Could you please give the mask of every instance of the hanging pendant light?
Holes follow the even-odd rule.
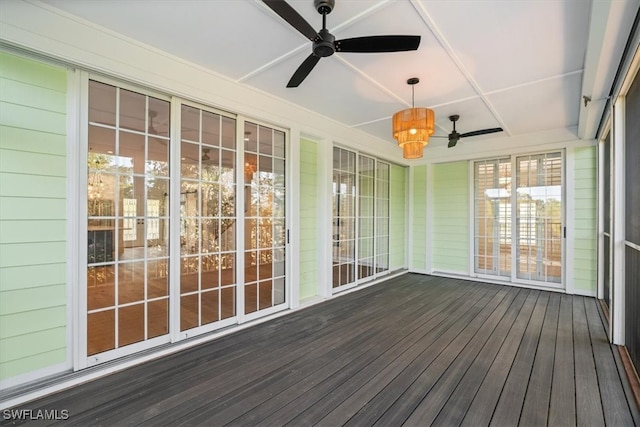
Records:
[[[415,159],[423,157],[423,148],[428,144],[429,138],[434,132],[435,116],[433,110],[426,108],[414,108],[414,85],[419,82],[419,78],[415,77],[407,80],[407,84],[411,85],[412,89],[412,108],[403,110],[394,114],[392,120],[393,137],[397,140],[398,144],[403,150],[403,157],[407,159]]]

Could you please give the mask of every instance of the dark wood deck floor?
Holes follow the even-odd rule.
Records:
[[[640,423],[638,408],[628,391],[626,379],[616,364],[617,351],[608,344],[596,299],[427,276],[409,274],[256,326],[187,351],[166,357],[24,405],[28,409],[68,410],[70,417],[64,425],[155,425],[370,426],[485,425],[506,426],[523,425],[632,426]]]

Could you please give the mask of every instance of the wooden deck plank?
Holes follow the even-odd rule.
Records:
[[[354,355],[344,362],[339,358],[320,365],[320,369],[310,378],[303,378],[291,387],[272,390],[267,388],[261,392],[269,394],[261,404],[242,414],[232,421],[234,425],[252,425],[268,416],[275,417],[274,413],[287,405],[295,406],[300,409],[305,396],[313,389],[313,395],[321,395],[328,390],[335,388],[331,383],[350,376],[350,371],[357,366],[366,366],[373,362],[380,355],[393,352],[395,348],[402,348],[417,340],[428,332],[430,328],[437,326],[449,316],[451,312],[444,311],[446,307],[450,308],[463,304],[459,297],[469,297],[472,292],[468,289],[460,288],[453,292],[448,292],[448,297],[444,299],[431,299],[433,306],[427,310],[423,310],[420,314],[410,314],[408,319],[402,320],[404,326],[400,334],[395,325],[394,319],[384,319],[388,326],[385,331],[377,336],[375,340],[362,348],[360,352],[350,351]]]
[[[190,416],[208,405],[211,401],[243,386],[247,381],[253,381],[270,372],[282,369],[303,355],[309,353],[316,353],[331,343],[345,341],[361,333],[368,333],[367,323],[372,319],[377,319],[387,311],[379,309],[379,304],[372,304],[370,308],[366,301],[356,298],[357,306],[348,305],[352,310],[360,307],[357,313],[340,310],[341,315],[319,316],[315,324],[304,323],[307,328],[283,335],[290,337],[285,340],[271,339],[271,345],[267,346],[270,356],[267,362],[256,363],[262,349],[254,350],[243,344],[243,356],[237,357],[235,351],[217,358],[216,366],[212,369],[203,370],[196,367],[188,372],[189,383],[182,377],[174,376],[166,387],[170,389],[169,393],[164,392],[165,398],[160,401],[154,400],[154,393],[147,394],[152,404],[144,414],[139,414],[123,395],[120,399],[119,413],[131,408],[131,416],[135,419],[142,415],[144,420],[155,417],[170,423]],[[416,298],[410,289],[402,286],[402,281],[397,289],[389,294],[389,304],[396,310],[406,306],[407,302]],[[280,322],[281,318],[263,325],[265,329],[281,331],[288,327]],[[114,417],[123,417],[119,414],[115,415],[111,410],[103,420],[107,422]],[[347,327],[354,322],[358,326],[354,328]],[[199,378],[194,385],[193,378]]]
[[[531,375],[525,398],[519,425],[532,426],[539,426],[547,424],[551,388],[553,371],[560,300],[560,294],[552,294],[549,300]]]
[[[248,329],[208,344],[155,361],[105,378],[106,386],[99,389],[80,390],[71,401],[70,412],[83,415],[94,422],[139,413],[140,404],[145,407],[144,416],[152,416],[157,411],[170,413],[177,408],[184,410],[189,407],[191,396],[201,390],[206,390],[203,398],[214,396],[229,382],[234,383],[238,380],[234,368],[243,365],[242,374],[262,368],[253,366],[254,355],[266,350],[273,356],[278,356],[283,349],[302,348],[312,341],[330,333],[331,329],[323,330],[331,322],[347,325],[353,318],[355,310],[359,307],[358,316],[378,317],[386,311],[378,304],[366,305],[367,299],[374,291],[365,288],[362,295],[355,294],[333,310],[325,312],[319,307],[310,307],[311,316],[295,315],[280,318],[256,328]],[[403,279],[397,281],[397,288],[390,290],[390,297],[408,292],[404,302],[415,298],[410,291],[415,284]],[[133,374],[138,380],[132,385],[128,377]],[[279,359],[275,357],[269,363],[278,363]],[[175,371],[174,366],[180,366],[180,371]],[[148,369],[154,374],[144,374]]]
[[[217,399],[200,410],[197,416],[192,419],[194,423],[202,423],[215,419],[216,423],[246,425],[250,422],[255,422],[254,409],[259,406],[258,412],[264,416],[267,407],[263,404],[277,396],[281,404],[289,396],[298,396],[305,384],[312,384],[336,374],[339,370],[348,368],[354,364],[364,364],[367,359],[376,354],[384,353],[417,330],[422,329],[439,314],[444,318],[441,312],[445,307],[470,291],[461,289],[442,295],[443,290],[432,288],[419,295],[413,303],[379,318],[374,322],[362,325],[368,333],[365,339],[359,341],[348,337],[334,337],[343,345],[330,345],[331,351],[321,354],[308,354],[287,367],[285,375],[279,370],[275,370],[264,380],[247,387],[243,387],[241,393],[230,393],[222,399]],[[400,321],[405,325],[400,334],[395,325]],[[420,303],[420,299],[429,304],[431,308],[427,309]],[[310,381],[304,381],[311,376]]]
[[[461,423],[462,426],[469,427],[489,425],[512,365],[522,341],[538,298],[540,291],[531,291],[520,312],[490,368],[463,419]]]
[[[587,321],[589,328],[596,369],[606,426],[629,426],[634,425],[634,420],[631,412],[630,403],[626,397],[622,386],[621,375],[624,376],[625,372],[619,372],[614,361],[613,351],[606,337],[602,322],[601,322],[595,300],[583,298],[585,305]]]
[[[575,365],[576,411],[577,424],[582,425],[605,426],[604,417],[598,385],[598,381],[595,366],[584,302],[583,298],[573,298],[573,314]]]
[[[387,402],[392,402],[395,397],[393,391],[403,391],[391,383],[404,381],[398,377],[404,375],[412,375],[411,369],[423,369],[434,360],[442,348],[447,346],[465,326],[471,318],[481,312],[480,307],[486,302],[482,302],[471,311],[467,312],[461,321],[454,323],[446,332],[439,336],[434,334],[428,347],[424,345],[416,350],[422,354],[407,353],[396,360],[369,381],[366,386],[358,390],[335,407],[319,424],[328,425],[343,424],[351,418],[349,424],[369,425],[379,417]],[[359,415],[365,415],[364,420],[355,415],[357,411]],[[492,299],[503,298],[493,293]]]
[[[553,373],[553,379],[551,389],[551,397],[549,411],[549,425],[576,425],[575,398],[573,335],[572,297],[568,295],[562,295],[560,305],[556,342],[556,348]]]
[[[595,299],[482,283],[412,274],[408,274],[272,320],[164,358],[158,359],[21,406],[22,409],[68,409],[71,417],[64,425],[235,425],[239,426],[322,425],[464,425],[468,426],[545,424],[552,425],[605,425],[629,425],[638,424],[636,403],[626,397],[628,388],[616,364],[616,349],[608,344]],[[14,424],[31,424],[22,420]]]
[[[499,290],[488,287],[479,287],[477,291],[485,291],[464,302],[455,312],[451,312],[433,329],[408,346],[400,347],[395,347],[389,352],[375,359],[375,361],[353,371],[345,373],[340,379],[332,379],[325,384],[305,394],[304,398],[295,400],[262,422],[261,425],[279,425],[289,422],[300,425],[307,425],[319,422],[339,406],[351,411],[351,406],[348,402],[361,398],[359,393],[366,393],[365,402],[369,399],[369,394],[375,394],[378,389],[376,384],[382,384],[382,388],[387,385],[389,378],[393,378],[413,364],[427,363],[426,359],[438,352],[430,350],[436,348],[453,339],[460,330],[498,294]],[[304,408],[298,415],[294,413]],[[421,360],[420,356],[426,358]]]
[[[495,427],[512,426],[517,425],[519,421],[528,384],[531,377],[531,372],[546,311],[549,295],[548,293],[542,293],[539,297],[537,301],[519,349],[508,376],[491,420],[490,425]]]
[[[499,299],[495,298],[487,305],[486,309],[479,313],[460,333],[450,344],[443,348],[433,362],[428,365],[426,369],[421,368],[421,372],[412,374],[415,378],[401,395],[389,405],[384,413],[374,424],[380,426],[400,425],[407,419],[424,398],[424,394],[429,391],[461,352],[470,343],[475,346],[482,338],[474,339],[474,337],[482,337],[488,329],[493,330],[494,325],[511,303],[517,290],[511,288],[510,292],[505,293],[501,292],[497,295],[503,297]],[[407,384],[406,379],[402,379],[403,384]],[[470,351],[475,351],[474,347]]]
[[[446,401],[436,406],[437,400],[430,395],[426,397],[420,405],[407,421],[410,425],[413,419],[417,422],[423,421],[434,426],[443,426],[460,425],[466,414],[468,409],[498,353],[502,347],[510,331],[514,325],[529,294],[529,290],[521,290],[517,297],[502,318],[471,364],[461,359],[455,363],[462,363],[462,366],[452,365],[449,369],[454,375],[460,377],[460,381],[456,384],[455,389],[450,389]],[[462,377],[460,374],[467,365],[469,367]],[[446,394],[439,390],[438,394],[443,399]]]

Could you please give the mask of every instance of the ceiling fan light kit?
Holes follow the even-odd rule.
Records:
[[[424,148],[429,142],[429,137],[435,132],[435,115],[432,109],[424,108],[414,108],[414,85],[418,83],[419,79],[415,77],[407,80],[407,84],[412,85],[412,108],[403,110],[394,114],[392,120],[393,137],[397,140],[398,146],[403,149],[403,157],[406,159],[416,159],[422,157]]]

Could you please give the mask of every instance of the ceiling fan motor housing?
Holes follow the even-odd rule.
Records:
[[[335,0],[314,0],[314,5],[317,11],[321,14],[329,14],[333,9],[335,5]]]
[[[327,16],[334,8],[335,0],[314,0],[315,9],[322,15],[322,29],[317,31],[292,7],[284,0],[262,0],[264,4],[305,37],[312,42],[312,52],[296,70],[287,84],[287,88],[298,87],[318,63],[321,58],[330,56],[337,52],[368,53],[395,52],[414,50],[418,48],[420,41],[420,36],[391,35],[381,36],[355,37],[336,41],[334,36],[327,30],[326,21]]]
[[[321,57],[327,57],[332,55],[335,51],[334,42],[335,38],[327,29],[321,29],[318,34],[321,36],[320,40],[314,42],[312,51],[316,56]]]

